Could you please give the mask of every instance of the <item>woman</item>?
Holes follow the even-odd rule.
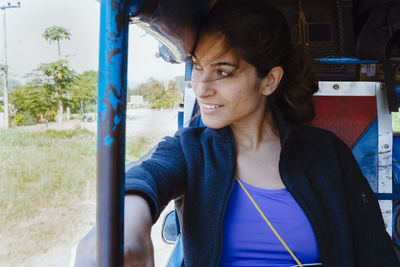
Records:
[[[341,267],[346,266],[399,266],[384,226],[378,203],[367,181],[363,176],[347,146],[332,133],[303,125],[314,117],[312,96],[317,90],[317,84],[309,66],[303,58],[303,54],[293,48],[287,23],[279,11],[264,0],[219,0],[200,26],[197,43],[193,51],[192,85],[199,105],[201,118],[206,127],[188,127],[160,142],[149,159],[129,170],[126,176],[125,229],[125,266],[154,266],[150,233],[151,227],[169,201],[175,198],[181,226],[185,266],[287,266],[320,262],[325,266]]]

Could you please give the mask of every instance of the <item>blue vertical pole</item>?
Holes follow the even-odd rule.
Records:
[[[97,266],[123,266],[124,191],[125,141],[126,103],[127,81],[128,34],[129,18],[128,14],[129,6],[129,0],[101,0],[100,35],[99,60],[98,104],[97,167]]]

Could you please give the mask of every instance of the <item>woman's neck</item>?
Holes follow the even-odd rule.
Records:
[[[256,117],[254,121],[250,121],[244,124],[232,124],[231,128],[233,132],[236,144],[238,150],[257,151],[261,146],[261,144],[266,142],[275,141],[279,138],[279,134],[277,128],[273,119],[271,109],[267,109],[257,121]]]

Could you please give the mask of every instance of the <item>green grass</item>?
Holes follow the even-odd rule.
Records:
[[[95,135],[86,130],[57,131],[51,130],[43,132],[26,132],[19,130],[11,129],[7,131],[0,131],[0,170],[0,206],[11,218],[18,219],[22,217],[30,217],[43,207],[50,205],[55,197],[60,198],[67,198],[74,197],[81,198],[88,180],[95,184],[96,150]]]
[[[76,235],[82,224],[88,225],[94,223],[96,180],[96,135],[86,130],[79,129],[64,131],[49,130],[41,132],[29,132],[19,129],[0,130],[0,226],[0,235],[6,244],[7,251],[0,252],[0,263],[3,252],[6,260],[13,259],[24,259],[39,253],[43,253],[62,242],[69,242],[66,237]],[[153,144],[151,140],[144,138],[131,138],[127,140],[126,155],[127,161],[135,160],[150,149]]]
[[[7,210],[12,217],[28,216],[33,213],[39,208],[47,204],[56,195],[60,197],[75,197],[82,198],[88,180],[95,186],[96,172],[96,138],[94,134],[86,130],[79,129],[63,131],[48,130],[44,132],[26,132],[19,130],[11,129],[7,131],[0,131],[0,207]],[[126,151],[126,162],[136,160],[152,147],[152,142],[148,139],[140,137],[128,139]]]

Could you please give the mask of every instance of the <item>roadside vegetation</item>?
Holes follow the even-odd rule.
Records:
[[[31,73],[27,75],[28,81],[25,85],[16,87],[10,95],[11,113],[11,117],[14,125],[18,126],[23,125],[32,125],[41,122],[47,122],[54,121],[57,116],[61,124],[65,109],[72,113],[82,114],[89,105],[96,105],[97,97],[97,72],[93,71],[86,71],[81,74],[76,74],[69,66],[67,61],[63,60],[50,63],[43,63]]]
[[[85,113],[95,113],[97,104],[97,89],[98,75],[96,71],[91,70],[78,74],[73,71],[65,60],[48,63],[44,63],[27,75],[28,82],[24,85],[16,86],[10,96],[10,114],[12,126],[33,125],[39,123],[46,123],[57,120],[62,124],[62,120],[65,114],[77,114],[81,116]],[[161,81],[154,79],[149,79],[148,81],[128,90],[128,102],[131,95],[141,96],[145,102],[147,107],[155,109],[169,109],[178,107],[183,101],[183,77],[179,76],[171,80]]]
[[[0,235],[2,239],[0,247],[5,246],[0,251],[0,266],[10,266],[24,262],[28,262],[31,257],[45,253],[57,246],[74,245],[95,222],[96,158],[96,136],[91,132],[84,129],[77,129],[65,131],[50,130],[39,132],[31,132],[21,129],[10,129],[6,131],[0,131],[0,211]],[[133,161],[149,150],[152,144],[151,140],[144,138],[133,138],[127,140],[127,161]],[[67,258],[70,251],[65,251]]]
[[[151,78],[146,82],[139,85],[135,88],[128,90],[128,96],[133,95],[138,95],[143,96],[143,99],[149,104],[151,108],[156,109],[167,109],[174,108],[178,107],[180,103],[183,103],[184,77],[179,75],[172,80],[161,81]]]

